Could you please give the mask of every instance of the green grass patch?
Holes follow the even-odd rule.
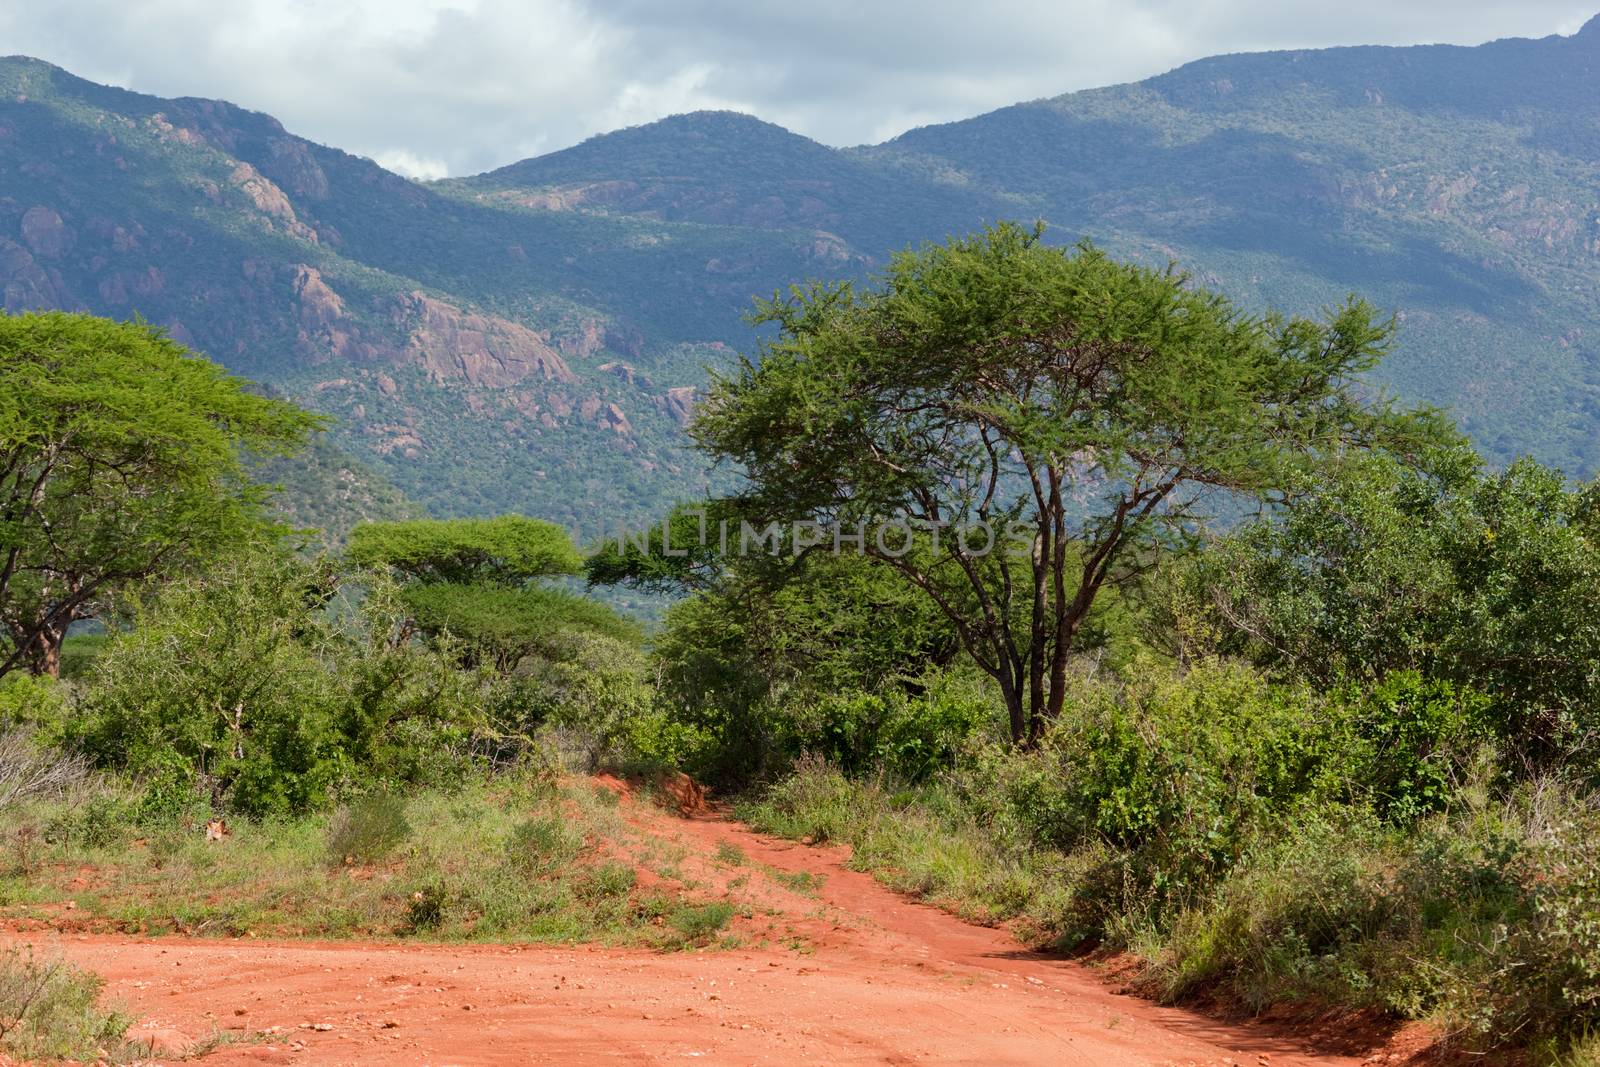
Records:
[[[221,841],[207,841],[202,820],[144,823],[132,811],[94,817],[95,833],[84,833],[84,801],[20,804],[0,815],[0,912],[15,917],[59,918],[69,900],[73,916],[120,930],[191,935],[572,942],[677,947],[689,937],[668,918],[690,905],[687,885],[652,890],[662,900],[643,899],[633,867],[618,857],[636,856],[657,844],[628,827],[612,798],[582,782],[529,775],[484,776],[455,789],[364,796],[325,814],[235,823]]]

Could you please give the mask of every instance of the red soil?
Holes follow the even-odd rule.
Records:
[[[277,942],[11,932],[0,939],[60,952],[106,977],[108,994],[142,1020],[130,1033],[175,1050],[218,1031],[265,1034],[257,1043],[226,1045],[203,1057],[202,1063],[373,1064],[675,1063],[696,1059],[713,1064],[912,1063],[1143,1065],[1159,1064],[1324,1065],[1403,1061],[1414,1048],[1388,1044],[1381,1026],[1323,1021],[1323,1026],[1229,1022],[1119,994],[1088,966],[1024,951],[1004,930],[977,927],[907,899],[844,867],[843,849],[802,846],[763,837],[692,802],[688,817],[668,815],[624,795],[623,809],[633,827],[687,850],[681,865],[720,891],[746,873],[743,896],[800,938],[801,950],[779,947],[668,953],[598,948]],[[821,888],[796,890],[773,874],[806,872]],[[739,848],[749,861],[736,865],[712,859],[720,844]]]

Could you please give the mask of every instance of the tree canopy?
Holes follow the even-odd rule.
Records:
[[[0,314],[0,616],[6,641],[0,648],[0,675],[24,665],[35,673],[57,673],[61,644],[71,623],[101,614],[117,591],[251,539],[269,526],[261,507],[270,490],[250,480],[242,457],[285,453],[302,445],[321,420],[288,402],[265,397],[143,322],[118,323],[75,313]]]
[[[1016,741],[1029,742],[1061,711],[1070,656],[1100,591],[1136,580],[1161,550],[1190,542],[1214,493],[1281,498],[1330,456],[1431,428],[1428,418],[1398,413],[1359,382],[1386,352],[1393,328],[1354,299],[1322,320],[1247,315],[1179,274],[1116,262],[1088,244],[1069,250],[1044,245],[1039,234],[1003,224],[977,236],[899,254],[878,288],[819,283],[765,303],[756,318],[779,328],[759,356],[717,379],[691,431],[705,452],[743,467],[749,482],[733,506],[756,522],[811,520],[837,527],[897,520],[921,531],[931,550],[902,553],[869,534],[859,549],[927,593],[953,622],[966,650],[1000,684]],[[1000,544],[976,538],[984,551],[949,531],[981,523]]]
[[[1560,473],[1525,459],[1496,474],[1468,449],[1456,446],[1407,463],[1379,455],[1330,471],[1283,513],[1245,525],[1198,558],[1183,579],[1195,611],[1218,637],[1219,649],[1327,687],[1346,681],[1372,682],[1409,669],[1476,689],[1493,699],[1499,728],[1527,757],[1541,761],[1574,746],[1593,744],[1593,710],[1600,692],[1600,546],[1600,486],[1570,487]]]
[[[402,577],[413,581],[468,583],[516,586],[541,578],[579,573],[582,561],[567,532],[553,523],[513,514],[486,519],[428,519],[367,523],[356,528],[350,535],[349,554],[358,565],[390,567]]]
[[[435,641],[448,636],[462,643],[463,658],[508,672],[528,657],[560,658],[564,638],[577,631],[593,632],[624,640],[638,639],[638,628],[604,604],[549,584],[545,580],[578,574],[583,562],[567,531],[550,522],[512,515],[484,519],[420,520],[369,523],[356,527],[350,535],[349,555],[358,565],[390,569],[402,582],[400,595],[416,631]]]

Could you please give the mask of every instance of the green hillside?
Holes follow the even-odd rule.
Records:
[[[525,511],[573,525],[583,537],[703,492],[709,476],[681,436],[705,369],[752,345],[743,317],[753,297],[807,277],[869,275],[894,249],[1005,217],[1049,220],[1052,241],[1092,237],[1122,255],[1181,265],[1246,302],[1305,312],[1359,290],[1403,319],[1403,349],[1383,370],[1385,381],[1409,398],[1448,405],[1497,459],[1528,451],[1578,474],[1600,469],[1600,19],[1575,36],[1458,47],[1363,48],[1211,58],[1143,82],[1018,105],[966,121],[915,130],[883,145],[836,151],[745,115],[700,112],[626,130],[476,177],[420,185],[367,161],[290,135],[273,118],[213,100],[165,100],[92,84],[34,59],[0,59],[0,293],[7,308],[66,307],[163,323],[182,341],[337,418],[333,444],[436,514]]]

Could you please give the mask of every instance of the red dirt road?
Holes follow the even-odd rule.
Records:
[[[680,820],[625,798],[628,821],[682,851],[683,863],[711,871],[718,844],[737,846],[748,859],[738,869],[774,876],[761,900],[812,947],[665,953],[597,948],[279,942],[11,933],[2,939],[56,950],[107,978],[107,993],[141,1020],[130,1033],[176,1049],[220,1030],[261,1035],[255,1042],[226,1045],[203,1057],[203,1064],[539,1064],[543,1063],[896,1064],[1272,1065],[1278,1067],[1358,1064],[1362,1057],[1318,1055],[1301,1040],[1256,1024],[1227,1023],[1115,993],[1089,968],[1024,952],[1004,931],[971,926],[930,907],[913,903],[842,865],[844,851],[778,842],[711,815]],[[804,872],[822,881],[819,889],[790,893],[785,872]]]

